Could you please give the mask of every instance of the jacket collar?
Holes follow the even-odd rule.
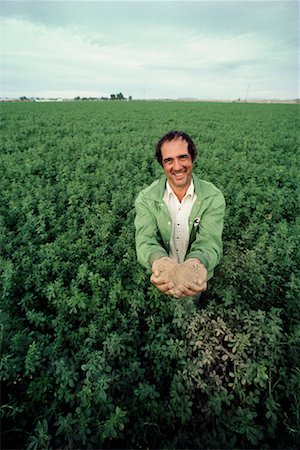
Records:
[[[212,196],[217,194],[211,191],[210,184],[202,180],[197,176],[193,173],[193,179],[195,192],[197,196],[197,200],[204,200],[204,199]],[[151,189],[150,196],[153,200],[161,201],[164,195],[166,185],[167,177],[163,174],[154,184],[154,189]]]

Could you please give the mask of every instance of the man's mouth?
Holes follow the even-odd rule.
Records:
[[[184,170],[183,172],[179,172],[175,173],[173,171],[173,174],[174,176],[179,178],[185,174]]]

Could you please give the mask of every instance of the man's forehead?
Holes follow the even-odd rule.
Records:
[[[188,152],[188,143],[185,139],[181,138],[175,138],[177,139],[172,139],[174,140],[164,142],[161,148],[162,152],[164,153],[168,152],[172,152],[183,151],[184,153]]]

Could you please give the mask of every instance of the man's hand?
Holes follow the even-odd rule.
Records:
[[[204,292],[207,288],[207,271],[205,267],[198,259],[194,258],[189,259],[181,264],[176,263],[174,260],[168,257],[164,257],[154,261],[152,268],[152,274],[150,279],[151,283],[164,293],[171,295],[177,298],[188,296],[194,296],[201,292]]]
[[[152,274],[150,278],[151,283],[164,293],[169,294],[171,290],[175,287],[176,277],[176,267],[179,265],[172,258],[168,257],[163,257],[159,259],[154,261],[152,267]]]
[[[173,296],[178,298],[188,296],[194,296],[201,292],[204,292],[207,288],[207,270],[203,264],[196,258],[192,258],[187,260],[183,263],[177,265],[176,270],[176,280],[174,288],[171,288],[168,293]]]

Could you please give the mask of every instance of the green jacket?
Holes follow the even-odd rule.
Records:
[[[192,209],[189,219],[190,238],[189,245],[186,255],[186,259],[197,257],[208,270],[208,280],[213,276],[215,266],[219,263],[222,255],[222,238],[223,224],[225,209],[225,202],[223,194],[212,183],[204,181],[193,175],[194,186],[197,197]],[[169,255],[169,251],[172,228],[171,220],[168,208],[163,199],[166,182],[166,176],[164,175],[140,192],[135,201],[136,215],[135,219],[136,237],[136,246],[137,258],[140,264],[146,268],[151,270],[153,261],[161,257]]]

